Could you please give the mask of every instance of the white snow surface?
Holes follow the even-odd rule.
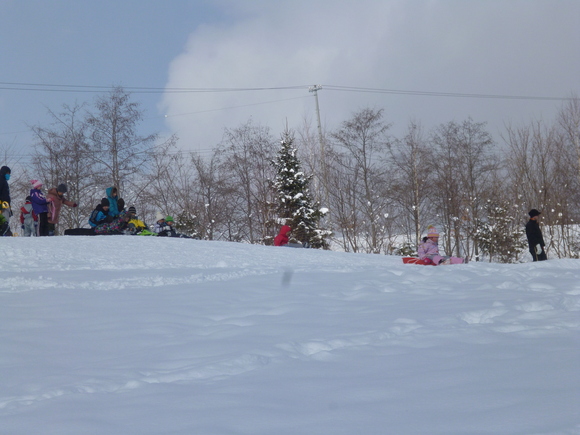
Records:
[[[455,434],[580,434],[580,261],[572,259],[510,265],[482,263],[439,267],[406,265],[397,257],[178,239],[127,236],[65,237],[40,238],[3,238],[0,272],[0,435],[248,434],[256,435]]]

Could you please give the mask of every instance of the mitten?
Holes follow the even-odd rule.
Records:
[[[542,253],[542,248],[540,244],[537,244],[536,247],[536,252],[538,255]]]
[[[77,203],[73,203],[72,207],[75,208],[73,207],[78,207],[78,204]]]

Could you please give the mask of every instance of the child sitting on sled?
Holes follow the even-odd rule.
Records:
[[[127,213],[131,216],[124,234],[133,235],[156,236],[157,234],[149,230],[148,226],[144,222],[138,218],[135,206],[130,206]]]
[[[439,252],[438,242],[439,234],[434,226],[430,225],[428,228],[428,233],[427,235],[420,244],[418,248],[418,257],[425,262],[430,261],[435,265],[446,264],[460,264],[464,262],[462,258],[447,256],[441,256]]]

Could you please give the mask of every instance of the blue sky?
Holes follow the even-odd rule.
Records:
[[[563,102],[557,100],[451,97],[339,90],[334,86],[443,93],[562,98],[580,92],[580,2],[573,0],[525,0],[495,1],[433,0],[429,1],[377,0],[348,1],[344,0],[222,0],[218,1],[180,0],[155,1],[147,0],[88,1],[84,0],[0,0],[0,152],[8,147],[24,154],[33,142],[27,125],[48,125],[47,108],[58,112],[64,103],[92,102],[96,94],[85,88],[56,87],[54,91],[25,90],[36,84],[162,88],[230,89],[226,92],[179,92],[135,93],[133,97],[145,109],[144,133],[178,134],[180,148],[207,151],[220,141],[224,128],[235,128],[251,118],[255,123],[268,125],[276,135],[287,125],[298,129],[305,121],[314,122],[314,101],[308,85],[323,84],[319,97],[322,121],[326,130],[334,129],[356,111],[365,107],[383,108],[394,134],[401,134],[411,119],[420,121],[427,130],[443,122],[460,121],[470,116],[477,122],[486,122],[496,139],[506,122],[518,124],[534,119],[551,120]]]

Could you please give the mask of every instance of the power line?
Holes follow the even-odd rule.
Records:
[[[329,85],[323,85],[326,90],[382,94],[412,95],[417,96],[446,97],[471,98],[488,99],[499,99],[522,100],[540,100],[561,101],[572,100],[572,97],[531,96],[506,95],[494,94],[459,93],[447,92],[414,91],[406,90],[399,90],[376,88],[353,87]]]
[[[385,94],[439,97],[470,98],[485,99],[530,100],[565,101],[573,99],[571,97],[539,96],[530,96],[498,94],[465,93],[449,92],[427,91],[405,90],[334,85],[322,85],[325,89],[334,91]],[[133,93],[169,93],[215,93],[238,92],[252,92],[282,90],[308,90],[312,85],[294,85],[292,86],[262,87],[211,87],[205,88],[173,87],[151,87],[121,86]],[[0,90],[24,91],[57,92],[86,92],[91,93],[109,91],[115,88],[114,86],[80,85],[10,82],[0,82]]]
[[[133,93],[208,93],[262,91],[308,89],[308,85],[299,85],[297,86],[267,87],[220,88],[219,87],[211,88],[189,88],[151,87],[120,86],[124,89],[129,90]],[[84,92],[88,93],[101,92],[113,90],[116,86],[77,85],[59,84],[31,83],[7,82],[0,82],[0,89],[5,90],[55,92]]]

